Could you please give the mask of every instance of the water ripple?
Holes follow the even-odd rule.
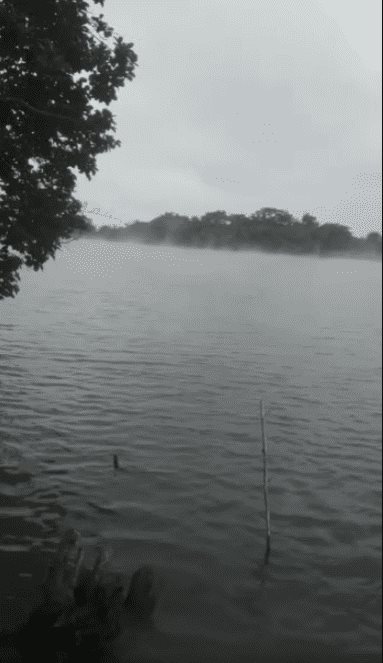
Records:
[[[90,544],[104,543],[112,549],[114,566],[130,572],[145,560],[154,565],[163,588],[158,614],[159,628],[153,646],[169,662],[189,659],[194,662],[233,661],[242,647],[242,661],[283,660],[286,649],[292,657],[298,642],[311,661],[331,659],[330,652],[341,651],[347,661],[372,661],[379,651],[381,528],[381,409],[378,271],[367,263],[357,263],[362,282],[354,284],[354,307],[348,306],[347,282],[333,286],[325,262],[315,262],[316,279],[303,284],[301,271],[315,264],[277,257],[199,253],[200,263],[188,263],[188,272],[174,285],[175,275],[155,268],[143,249],[143,264],[134,263],[114,281],[94,282],[90,276],[73,277],[68,254],[41,275],[45,295],[43,307],[36,275],[26,276],[20,294],[11,305],[5,301],[0,326],[1,364],[0,475],[0,558],[3,601],[19,610],[16,595],[31,592],[31,582],[42,576],[40,556],[54,548],[58,528],[68,523],[79,528]],[[264,509],[262,487],[262,457],[258,411],[259,398],[266,402],[272,520],[272,554],[264,589],[255,577],[264,552]],[[114,472],[112,458],[117,452],[122,470]],[[259,296],[260,285],[267,290],[267,298]]]

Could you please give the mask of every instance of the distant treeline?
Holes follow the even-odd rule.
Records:
[[[189,217],[167,212],[149,222],[136,222],[122,226],[105,225],[97,228],[90,222],[88,228],[88,236],[117,241],[126,241],[133,240],[151,244],[165,243],[183,246],[231,249],[257,249],[265,251],[299,254],[330,255],[340,254],[353,255],[363,255],[367,257],[382,257],[382,235],[377,232],[372,232],[362,238],[355,237],[347,226],[335,223],[320,224],[315,217],[307,213],[303,215],[301,220],[294,217],[287,211],[273,208],[263,208],[248,216],[241,214],[228,214],[224,211],[216,211],[207,213],[201,217]]]

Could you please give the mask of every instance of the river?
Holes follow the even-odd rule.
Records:
[[[144,561],[154,566],[159,598],[154,630],[136,642],[133,660],[212,662],[325,660],[376,661],[381,650],[381,264],[362,260],[301,257],[114,243],[81,239],[68,245],[40,272],[23,272],[19,296],[0,303],[0,603],[2,624],[21,619],[33,601],[34,592],[62,527],[77,527],[90,548],[102,543],[111,551],[111,567],[128,575]],[[269,566],[261,571],[265,540],[259,400],[264,399],[268,445],[272,539]],[[113,470],[113,454],[118,454],[120,471]]]

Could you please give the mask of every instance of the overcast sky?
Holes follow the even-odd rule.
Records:
[[[380,0],[206,0],[106,0],[104,10],[108,22],[128,41],[134,42],[139,64],[134,81],[125,85],[111,108],[117,119],[117,135],[123,146],[98,158],[99,172],[90,182],[79,177],[78,198],[92,207],[128,223],[136,219],[147,221],[167,211],[196,216],[219,209],[232,213],[251,213],[264,206],[284,208],[300,217],[305,211],[315,214],[320,222],[338,222],[349,226],[357,235],[381,229],[380,189],[381,185],[381,137]],[[90,215],[97,225],[109,221],[98,215]]]

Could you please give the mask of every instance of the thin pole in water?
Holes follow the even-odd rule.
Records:
[[[113,457],[113,465],[115,470],[119,469],[119,462],[117,454],[114,454]]]
[[[261,426],[262,440],[263,462],[264,493],[266,524],[266,548],[264,561],[265,565],[268,563],[271,547],[271,536],[270,513],[269,501],[268,484],[267,450],[267,441],[265,433],[265,422],[263,401],[261,399],[260,404],[260,414]]]

